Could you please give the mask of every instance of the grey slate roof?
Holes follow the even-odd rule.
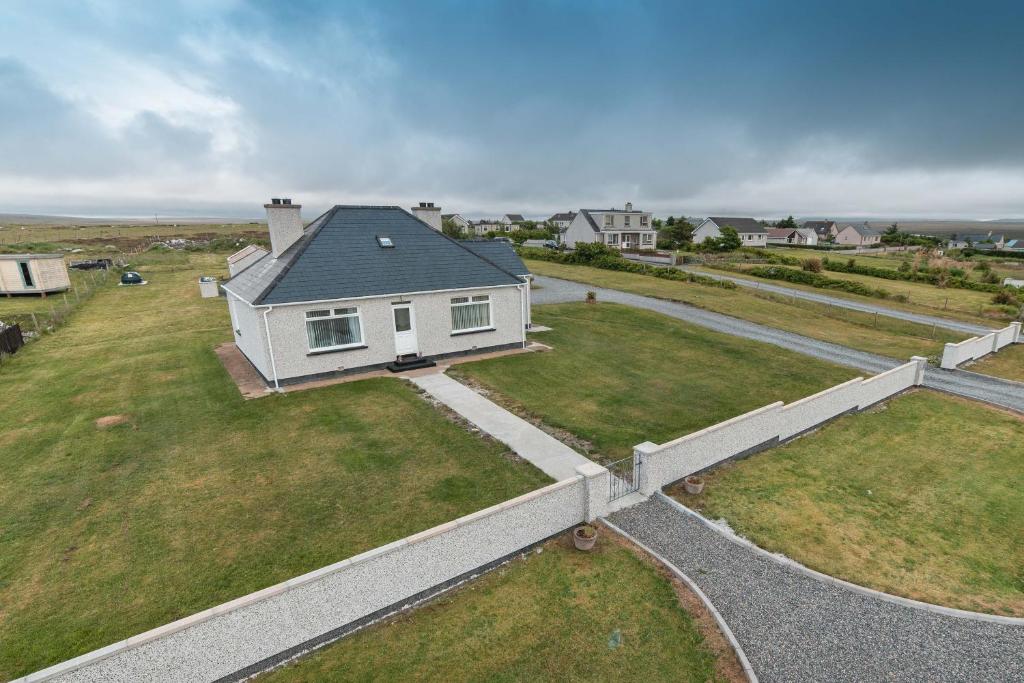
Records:
[[[559,221],[572,221],[575,217],[576,214],[573,212],[567,212],[563,213],[557,213],[551,216],[548,220],[552,222]]]
[[[461,244],[479,256],[486,259],[508,272],[518,276],[530,275],[529,271],[510,243],[504,241],[482,240],[460,240]]]
[[[509,219],[512,223],[520,223],[526,220],[521,214],[505,214],[505,217]]]
[[[977,243],[990,242],[997,243],[1004,240],[1004,236],[1000,234],[974,234],[970,235],[965,235],[959,238],[959,241],[970,241],[973,243]]]
[[[766,233],[767,231],[759,222],[752,218],[736,217],[712,217],[708,219],[712,221],[721,229],[726,226],[730,226],[736,229],[737,233],[745,234],[756,233]]]
[[[830,233],[831,226],[834,225],[834,221],[805,221],[801,227],[805,229],[812,229],[819,235],[826,235]]]
[[[595,232],[601,232],[599,227],[591,215],[589,210],[585,209],[581,209],[580,213],[584,216],[592,230]]]
[[[864,225],[849,225],[845,227],[853,228],[860,236],[865,237],[879,236],[882,234],[880,232],[868,226]]]
[[[268,254],[227,282],[224,287],[254,305],[277,304],[454,289],[522,284],[521,280],[512,273],[439,232],[398,206],[338,206],[325,213],[306,228],[302,237],[276,259]],[[381,248],[377,236],[391,237],[394,248]]]

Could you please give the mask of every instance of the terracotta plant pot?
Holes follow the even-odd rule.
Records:
[[[597,539],[597,529],[589,525],[583,525],[573,530],[573,539],[575,547],[579,550],[584,551],[590,551],[594,546]]]
[[[702,477],[696,476],[692,476],[684,478],[684,487],[687,493],[693,495],[697,495],[701,493],[704,487],[705,483]]]

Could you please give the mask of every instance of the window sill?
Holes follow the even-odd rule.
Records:
[[[361,345],[349,346],[339,348],[335,348],[311,351],[307,353],[307,357],[312,356],[316,356],[335,353],[340,353],[369,348],[364,344]]]
[[[487,327],[485,328],[476,328],[467,330],[463,330],[452,332],[450,336],[454,337],[459,336],[495,331],[497,329],[493,327]]]

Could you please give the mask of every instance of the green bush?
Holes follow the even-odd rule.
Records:
[[[787,281],[792,283],[808,285],[817,288],[838,290],[845,291],[860,295],[885,299],[893,296],[885,289],[874,289],[862,283],[835,279],[814,272],[769,266],[756,266],[745,272],[762,278]]]

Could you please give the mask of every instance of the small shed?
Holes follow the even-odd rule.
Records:
[[[49,293],[67,291],[71,284],[63,256],[59,254],[0,254],[0,293],[9,296],[15,294],[40,294],[44,296]]]

